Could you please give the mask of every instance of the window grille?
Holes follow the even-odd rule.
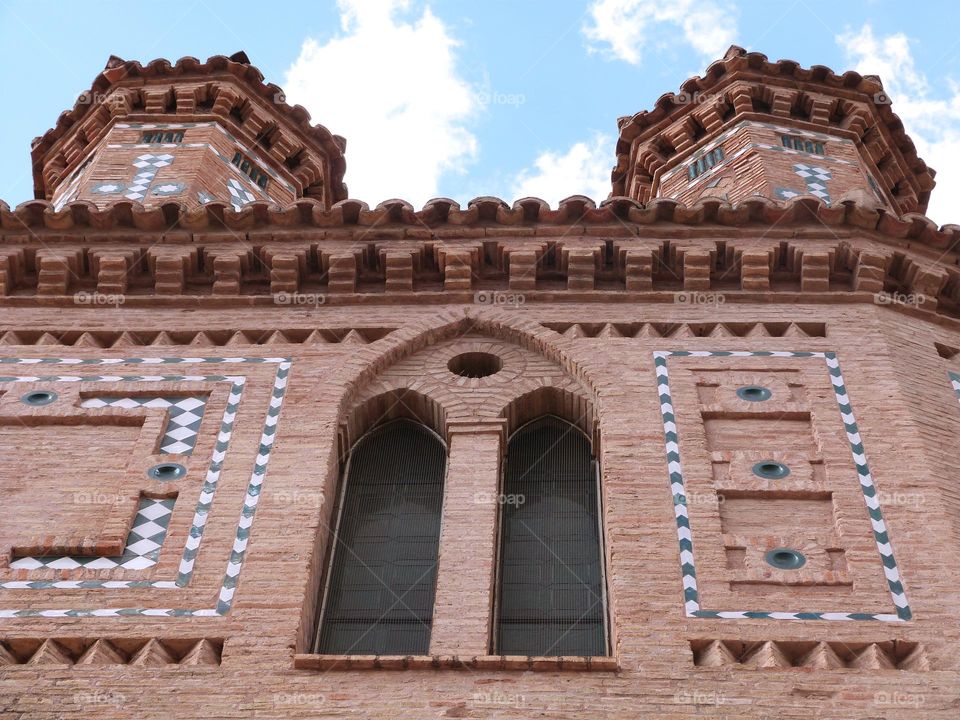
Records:
[[[688,177],[691,181],[721,162],[724,158],[723,149],[718,146],[693,161],[688,167]]]
[[[427,655],[429,650],[435,588],[446,451],[443,442],[424,426],[409,420],[395,420],[371,431],[353,447],[347,466],[332,551],[332,558],[316,645],[318,653],[335,654]]]
[[[151,131],[142,133],[142,143],[147,144],[167,144],[182,143],[184,136],[184,131],[179,131],[175,132],[171,131]]]
[[[819,155],[825,155],[825,148],[823,143],[804,139],[800,137],[787,135],[781,135],[781,142],[784,147],[807,153]]]
[[[495,654],[537,656],[602,656],[607,654],[605,589],[599,516],[598,471],[588,438],[573,425],[549,415],[526,425],[514,434],[508,445],[503,487]]]

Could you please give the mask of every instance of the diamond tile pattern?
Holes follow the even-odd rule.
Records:
[[[12,569],[34,570],[43,568],[56,569],[111,569],[118,568],[134,570],[145,569],[156,564],[165,538],[176,499],[141,498],[140,505],[127,539],[125,549],[120,557],[53,556],[29,557],[17,559],[9,564]]]
[[[257,198],[236,179],[232,178],[227,180],[227,188],[230,194],[230,201],[235,211],[239,211],[244,205],[255,202]]]
[[[90,408],[116,407],[129,409],[139,407],[167,409],[168,421],[160,445],[160,452],[167,454],[192,454],[195,447],[206,404],[206,398],[191,396],[171,397],[104,397],[88,398],[81,403],[81,407]]]
[[[151,153],[147,153],[136,158],[133,165],[140,170],[134,177],[124,197],[131,200],[141,200],[145,197],[150,186],[159,169],[168,166],[172,163],[174,156],[169,154],[156,155]]]
[[[832,174],[830,170],[819,166],[810,166],[803,163],[795,163],[794,168],[795,173],[803,179],[806,185],[806,191],[799,191],[788,188],[780,187],[775,188],[774,193],[777,198],[784,199],[790,199],[805,193],[820,198],[828,205],[832,202],[827,185],[828,181],[832,179]]]
[[[809,166],[803,163],[798,163],[794,165],[795,173],[805,180],[808,193],[813,195],[823,200],[829,204],[830,197],[826,182],[832,179],[832,172],[828,169],[816,166]]]

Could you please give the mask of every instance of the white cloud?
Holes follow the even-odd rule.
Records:
[[[466,122],[479,111],[478,94],[457,70],[455,52],[457,44],[446,25],[427,8],[410,20],[410,0],[338,0],[342,32],[322,45],[310,38],[303,43],[299,57],[287,71],[284,86],[288,102],[305,106],[314,120],[348,139],[346,179],[351,195],[374,205],[387,198],[401,197],[418,206],[438,193],[438,181],[445,171],[458,171],[477,155],[477,141]]]
[[[960,215],[950,202],[960,195],[960,173],[956,169],[960,163],[960,90],[955,83],[947,83],[948,91],[945,97],[935,97],[925,76],[916,66],[907,37],[901,33],[877,38],[868,23],[857,32],[848,32],[835,38],[855,69],[862,74],[879,75],[892,102],[893,109],[903,121],[905,128],[917,147],[918,153],[937,173],[937,184],[932,193],[928,215],[938,223],[960,222]]]
[[[597,133],[590,141],[574,143],[564,154],[549,151],[541,153],[530,168],[525,169],[514,178],[512,189],[514,199],[529,196],[542,198],[554,206],[561,200],[575,194],[587,195],[598,203],[607,198],[611,189],[610,173],[614,164],[613,151],[613,139],[608,135]]]
[[[599,51],[613,58],[639,65],[644,51],[649,45],[660,46],[664,44],[658,37],[668,36],[671,45],[676,45],[676,38],[670,34],[678,30],[682,32],[683,40],[706,60],[719,59],[734,40],[737,32],[736,11],[730,3],[713,0],[674,0],[668,3],[657,0],[595,0],[589,8],[592,24],[583,29],[591,44],[590,51]],[[676,26],[663,28],[656,25]]]

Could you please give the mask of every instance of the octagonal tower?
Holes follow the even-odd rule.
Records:
[[[703,197],[714,197],[736,203],[754,195],[782,201],[803,195],[814,196],[829,205],[850,193],[898,213],[925,212],[936,173],[920,159],[876,76],[863,76],[850,70],[839,77],[821,65],[806,69],[787,59],[772,64],[763,55],[732,46],[723,59],[711,64],[704,76],[686,80],[680,94],[669,93],[658,99],[656,109],[620,119],[616,166],[613,172],[613,196],[624,195],[643,202],[662,196],[690,204]]]
[[[345,139],[309,122],[309,115],[301,106],[289,107],[280,88],[266,82],[242,51],[229,57],[215,56],[203,63],[187,57],[172,65],[163,59],[145,65],[112,57],[89,91],[82,94],[73,109],[62,114],[55,127],[34,141],[32,149],[35,197],[52,201],[56,210],[75,200],[87,200],[102,208],[121,199],[152,206],[174,201],[191,207],[217,200],[227,202],[237,210],[250,203],[264,201],[284,206],[302,197],[316,198],[327,208],[348,194],[343,182]]]

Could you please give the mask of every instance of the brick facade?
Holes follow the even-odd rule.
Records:
[[[95,188],[137,153],[143,117],[113,122],[88,149],[59,164],[69,127],[45,138],[39,172],[43,199],[0,210],[0,474],[8,500],[0,527],[0,718],[314,717],[691,718],[954,718],[960,698],[956,580],[949,559],[960,547],[959,459],[951,447],[960,433],[960,274],[956,272],[958,227],[937,228],[920,214],[903,215],[881,172],[874,194],[862,145],[835,129],[822,129],[830,165],[829,198],[777,196],[776,187],[798,188],[797,155],[779,151],[782,116],[711,126],[684,158],[723,142],[726,198],[698,196],[680,157],[656,169],[654,197],[569,198],[554,209],[532,198],[513,204],[481,197],[464,207],[439,199],[418,210],[399,200],[371,207],[337,196],[337,172],[311,183],[260,151],[257,158],[293,184],[293,194],[234,206],[222,196],[205,203],[95,199]],[[316,655],[313,644],[342,475],[350,449],[369,429],[394,418],[413,418],[438,434],[448,450],[429,656]],[[519,657],[491,654],[499,500],[507,438],[544,413],[566,419],[589,437],[600,466],[609,656]],[[188,147],[198,136],[223,153],[252,138],[222,120],[191,116],[173,162],[152,183],[184,182],[184,198],[237,176],[210,149]],[[778,568],[766,558],[777,549],[795,549],[806,561],[797,569]],[[921,205],[933,175],[925,167],[906,184]],[[255,71],[238,57],[207,62],[245,75]],[[479,378],[458,371],[479,360],[492,363]],[[786,466],[785,478],[757,474],[763,464]],[[75,190],[63,185],[92,152]],[[176,124],[166,105],[153,123]],[[744,388],[770,391],[752,400]],[[815,133],[800,121],[790,131]]]

